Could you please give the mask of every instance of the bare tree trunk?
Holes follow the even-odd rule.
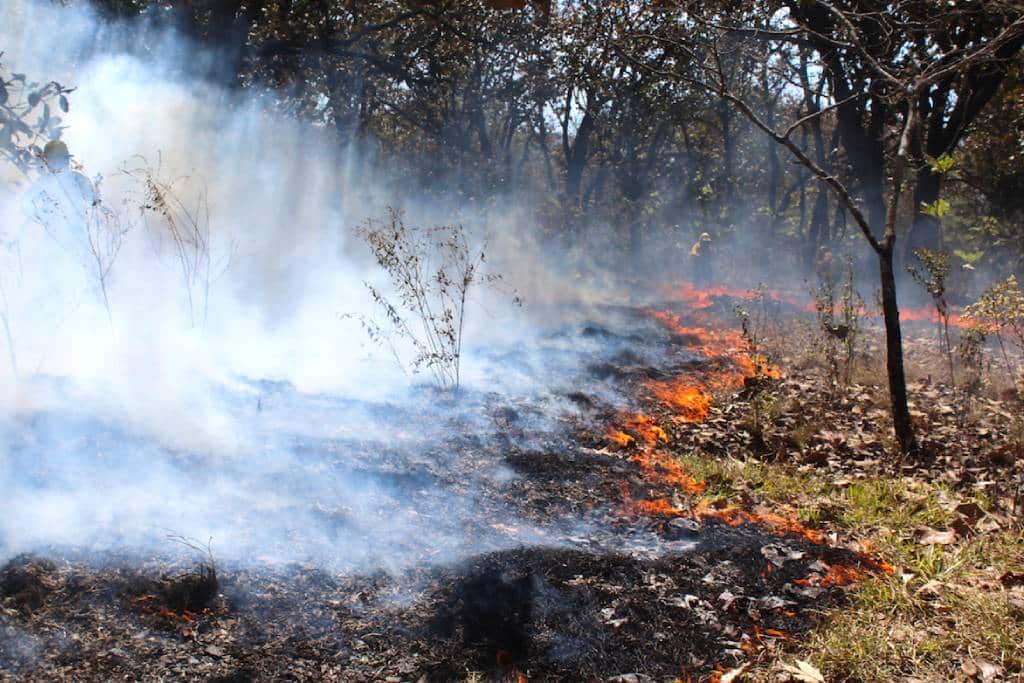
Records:
[[[922,204],[933,204],[939,198],[941,187],[941,176],[933,172],[930,166],[925,165],[917,171],[914,189],[914,216],[910,232],[907,238],[906,252],[909,256],[917,248],[924,247],[937,251],[941,246],[940,220],[936,217],[926,214],[921,211]]]
[[[903,358],[901,331],[897,301],[893,254],[896,241],[896,223],[905,174],[912,143],[916,137],[919,119],[915,100],[911,96],[908,100],[908,108],[893,165],[889,201],[886,209],[885,228],[883,240],[872,245],[879,258],[882,302],[886,336],[887,366],[891,409],[894,431],[902,453],[907,454],[914,453],[917,448],[912,421],[909,414]]]
[[[723,138],[723,167],[720,179],[721,186],[720,190],[724,205],[725,223],[727,228],[733,223],[735,215],[735,203],[734,199],[735,193],[736,169],[736,144],[732,127],[733,119],[733,114],[728,102],[723,101],[719,108],[718,116]]]
[[[903,359],[902,340],[896,292],[896,284],[893,263],[893,250],[890,244],[877,251],[880,271],[882,305],[886,339],[886,361],[890,398],[890,404],[895,436],[903,453],[912,453],[916,448],[914,430],[909,411]]]
[[[808,263],[812,264],[818,256],[818,250],[828,242],[829,238],[828,213],[828,205],[829,193],[828,188],[822,185],[817,188],[812,211],[808,240]]]

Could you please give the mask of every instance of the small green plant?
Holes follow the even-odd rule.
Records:
[[[953,170],[956,164],[956,160],[954,156],[948,153],[944,153],[938,157],[933,157],[929,155],[924,155],[927,162],[935,174],[943,175],[948,173]]]
[[[820,334],[815,341],[815,346],[820,349],[825,361],[830,399],[834,400],[839,389],[850,385],[855,364],[857,348],[860,334],[860,318],[864,303],[854,287],[853,261],[848,257],[845,262],[842,281],[837,288],[830,274],[820,273],[819,287],[813,293]]]
[[[942,218],[947,215],[950,209],[950,204],[948,200],[940,198],[931,203],[926,203],[922,202],[921,207],[921,213],[938,218]]]
[[[914,281],[927,291],[931,298],[937,315],[939,337],[947,360],[950,381],[951,385],[956,385],[953,348],[950,338],[950,312],[946,296],[946,284],[951,271],[949,254],[946,250],[936,251],[926,248],[918,248],[913,251],[921,266],[909,265],[907,269]]]
[[[961,268],[972,271],[976,269],[976,265],[986,253],[982,250],[977,250],[970,252],[958,249],[954,249],[952,253],[962,261]]]
[[[1015,275],[1010,275],[1007,279],[995,285],[982,293],[977,302],[967,307],[964,312],[964,317],[971,321],[982,333],[993,335],[999,344],[1007,370],[1011,377],[1016,377],[1016,371],[1004,344],[1006,338],[1022,352],[1024,352],[1024,296]]]

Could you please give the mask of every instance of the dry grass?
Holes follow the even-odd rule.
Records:
[[[1019,531],[984,532],[954,545],[922,545],[916,532],[923,528],[942,528],[954,518],[952,510],[962,500],[943,487],[911,480],[865,479],[838,490],[826,482],[776,465],[744,463],[713,464],[695,456],[688,459],[709,482],[709,495],[724,496],[724,486],[737,486],[775,503],[794,506],[805,520],[821,523],[868,543],[898,568],[893,575],[871,577],[850,589],[848,603],[824,613],[819,628],[795,651],[760,666],[750,674],[754,680],[775,680],[782,664],[797,658],[807,660],[822,671],[828,681],[953,680],[974,666],[994,665],[1011,680],[1020,680],[1024,669],[1024,594],[1005,590],[998,579],[1006,573],[1024,573],[1024,535]]]
[[[827,471],[802,470],[785,463],[725,460],[697,453],[680,458],[685,467],[708,486],[704,495],[712,499],[752,498],[767,505],[788,509],[807,524],[836,532],[841,537],[864,542],[897,568],[893,574],[870,577],[849,588],[847,603],[824,612],[811,638],[785,652],[765,652],[747,673],[747,680],[789,680],[782,667],[802,658],[820,669],[827,681],[945,681],[973,679],[1024,681],[1024,587],[1005,587],[1000,577],[1024,574],[1024,531],[1018,526],[974,531],[949,544],[923,543],[922,530],[947,530],[957,519],[956,506],[966,502],[990,509],[984,495],[960,491],[920,478],[887,478],[864,471],[852,483],[832,481]],[[873,407],[888,412],[887,379],[882,329],[870,323],[863,328],[862,352],[851,379],[855,385],[880,388],[872,394]],[[909,381],[946,381],[948,372],[926,328],[908,333],[906,368]],[[812,342],[813,326],[792,326],[786,338],[770,342],[787,353],[775,355],[793,372],[825,367]],[[1011,385],[1006,372],[987,358],[981,395],[1005,399]],[[816,425],[799,421],[788,429],[787,438],[798,446],[815,436]],[[1015,420],[1008,447],[1024,454],[1024,420],[1024,416]],[[878,426],[889,453],[896,453],[887,414]]]
[[[906,548],[902,554],[912,561],[902,565],[897,575],[873,578],[860,584],[851,594],[851,604],[830,611],[810,640],[802,647],[799,656],[813,661],[831,681],[871,681],[916,679],[930,681],[954,680],[973,665],[994,664],[1008,677],[1015,676],[1019,680],[1024,667],[1024,607],[999,585],[998,577],[1008,571],[1020,571],[1024,565],[1024,548],[1020,534],[1006,533],[979,538],[955,548]]]
[[[766,657],[747,674],[751,680],[785,680],[782,665],[801,659],[811,662],[830,681],[946,681],[964,677],[963,671],[991,665],[1006,676],[997,680],[1024,680],[1024,590],[1003,588],[1000,576],[1024,573],[1024,532],[1017,530],[982,531],[950,545],[922,544],[921,529],[944,529],[956,519],[955,507],[969,501],[985,509],[990,505],[982,495],[968,498],[942,485],[906,478],[867,477],[837,488],[828,478],[783,464],[718,459],[697,453],[679,459],[692,476],[706,484],[705,497],[712,500],[751,497],[764,503],[795,512],[805,523],[837,531],[840,535],[867,543],[897,568],[892,575],[873,576],[850,588],[847,603],[821,614],[821,623],[808,640],[789,652]]]

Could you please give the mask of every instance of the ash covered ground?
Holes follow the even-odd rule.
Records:
[[[152,437],[90,414],[87,404],[56,405],[6,418],[5,497],[0,553],[7,559],[0,573],[0,675],[9,680],[464,680],[477,674],[496,680],[602,680],[629,674],[669,680],[702,677],[811,627],[815,610],[842,596],[829,577],[832,566],[861,566],[865,558],[756,521],[694,516],[677,509],[646,515],[636,500],[678,500],[678,485],[638,461],[634,447],[618,445],[607,436],[647,383],[701,370],[705,361],[688,339],[639,308],[610,306],[557,312],[564,322],[526,347],[482,349],[474,360],[502,391],[467,389],[455,397],[423,388],[396,402],[372,402],[301,393],[287,383],[238,381],[220,397],[233,421],[250,431],[245,450],[221,457],[163,447]]]

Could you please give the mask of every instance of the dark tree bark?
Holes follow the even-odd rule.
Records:
[[[921,209],[924,204],[933,204],[939,199],[941,190],[941,176],[933,171],[926,163],[916,172],[913,199],[914,216],[910,232],[907,237],[907,252],[911,254],[915,248],[924,247],[934,250],[940,249],[942,245],[942,239],[940,229],[940,220],[935,216],[924,213]]]
[[[718,116],[723,145],[723,165],[719,180],[721,195],[724,201],[726,222],[732,224],[735,213],[736,147],[733,129],[733,112],[727,101],[723,101],[718,110]]]
[[[564,103],[565,108],[561,121],[562,154],[565,166],[564,183],[564,193],[562,199],[562,219],[566,240],[575,241],[579,226],[582,212],[588,198],[582,192],[584,174],[591,158],[591,143],[597,129],[595,119],[590,110],[590,106],[593,102],[593,96],[588,90],[583,115],[574,135],[570,135],[571,112],[575,90],[571,85],[567,90]]]
[[[903,356],[901,330],[897,300],[896,283],[894,268],[893,245],[886,245],[876,250],[880,270],[881,294],[886,341],[886,359],[887,373],[890,395],[890,406],[895,436],[903,453],[911,453],[917,450],[913,424],[909,413]]]
[[[942,176],[933,172],[924,156],[935,158],[953,151],[982,111],[996,94],[1013,64],[1013,58],[1024,45],[1024,35],[1005,42],[994,54],[992,58],[972,65],[961,73],[942,79],[919,97],[918,106],[922,120],[922,136],[914,141],[913,154],[919,166],[916,174],[914,216],[907,242],[908,254],[920,246],[935,250],[942,248],[941,221],[937,217],[920,212],[922,204],[932,204],[941,196]],[[984,27],[969,27],[956,39],[959,43],[975,37]]]
[[[816,87],[812,86],[809,70],[809,61],[807,50],[801,50],[800,57],[799,76],[804,95],[805,114],[812,117],[804,128],[804,133],[810,131],[816,161],[820,168],[831,173],[824,137],[820,113],[821,109],[822,88],[825,84],[825,79],[820,79]],[[816,190],[804,254],[806,264],[811,267],[817,259],[819,250],[830,238],[828,205],[829,189],[825,184],[819,184]]]

